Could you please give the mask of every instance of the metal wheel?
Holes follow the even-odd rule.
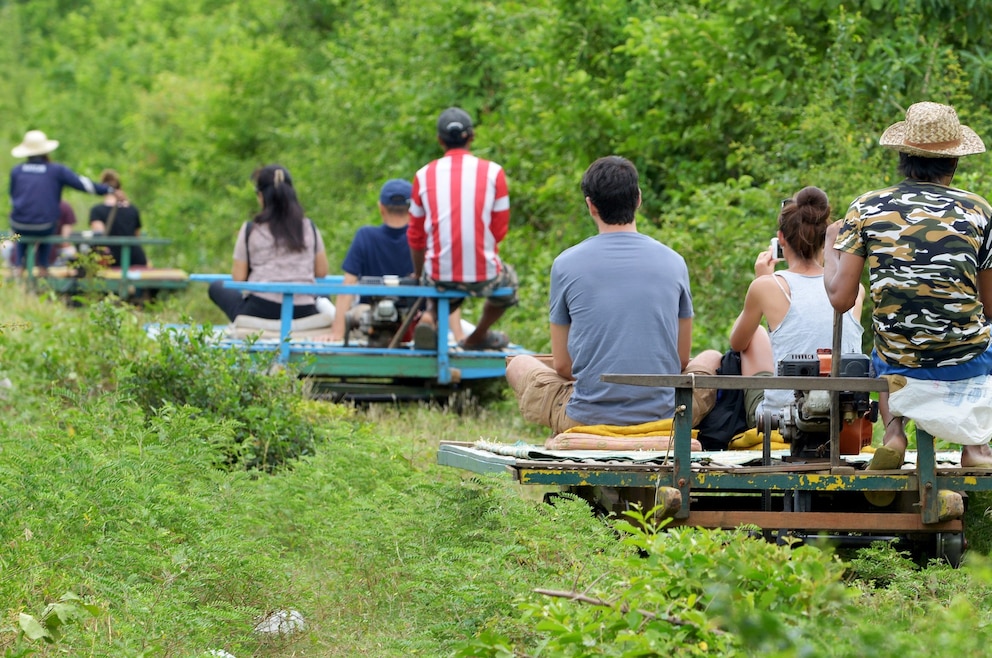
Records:
[[[946,560],[953,568],[959,567],[965,547],[964,537],[963,533],[936,533],[935,538],[935,553],[936,557]]]

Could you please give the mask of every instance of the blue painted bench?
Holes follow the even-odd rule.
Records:
[[[192,274],[189,280],[203,282],[223,281],[225,287],[250,292],[264,292],[282,295],[278,346],[254,344],[251,348],[257,351],[276,350],[279,363],[288,363],[293,355],[313,355],[319,360],[360,356],[391,356],[418,357],[420,361],[429,361],[432,376],[438,384],[449,384],[461,378],[472,379],[502,377],[505,371],[505,356],[516,354],[530,354],[529,350],[513,345],[501,352],[453,351],[442,338],[437,349],[419,350],[411,347],[391,348],[345,347],[341,344],[290,340],[293,318],[293,296],[299,294],[325,296],[348,294],[359,296],[384,296],[435,299],[437,307],[437,333],[439,337],[448,337],[450,305],[452,300],[472,296],[461,291],[441,291],[431,286],[414,285],[344,284],[341,276],[325,277],[312,284],[268,283],[233,281],[229,275],[217,274]],[[425,370],[422,366],[403,370],[415,376]],[[509,295],[512,291],[509,287],[495,291],[500,295]],[[452,360],[458,361],[457,367],[453,367]]]

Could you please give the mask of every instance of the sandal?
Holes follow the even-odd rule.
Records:
[[[458,342],[458,347],[464,350],[473,350],[477,351],[482,350],[502,350],[509,346],[510,342],[506,334],[499,331],[488,331],[484,341],[480,344],[468,344],[463,340]]]
[[[865,470],[890,470],[901,469],[905,459],[905,454],[884,445],[876,449],[872,459],[867,466]],[[897,492],[893,491],[867,491],[863,493],[867,501],[877,507],[886,507],[894,502]]]

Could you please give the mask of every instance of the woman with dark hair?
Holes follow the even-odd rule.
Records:
[[[748,348],[757,332],[762,331],[761,320],[766,321],[776,365],[783,357],[793,354],[815,354],[818,348],[831,348],[833,343],[833,324],[834,312],[824,286],[823,247],[831,210],[826,194],[817,187],[809,186],[802,189],[792,198],[783,201],[778,218],[777,238],[787,265],[785,270],[773,270],[778,259],[771,248],[760,253],[755,262],[755,277],[748,289],[742,310],[731,331],[730,342],[732,350],[743,351]],[[859,290],[854,306],[843,315],[842,348],[844,352],[861,352],[862,330],[860,316],[865,292],[863,287]],[[793,390],[765,390],[762,408],[777,412],[794,398]]]
[[[89,222],[91,230],[97,234],[130,237],[139,235],[142,227],[139,210],[127,200],[115,194],[107,194],[101,204],[94,205],[90,211]],[[100,182],[116,190],[122,190],[119,174],[114,169],[105,169],[100,175]],[[130,250],[130,265],[135,266],[148,266],[146,255],[140,246],[135,245]],[[109,247],[111,258],[110,266],[119,266],[121,258],[121,246],[113,245]]]
[[[328,266],[323,240],[320,233],[310,219],[306,218],[288,171],[280,165],[269,165],[255,171],[252,177],[261,209],[252,220],[243,224],[238,234],[233,256],[232,278],[236,281],[300,283],[314,283],[316,278],[327,276]],[[212,301],[219,306],[232,321],[240,315],[277,320],[280,316],[282,295],[277,293],[252,293],[245,295],[236,290],[224,287],[222,282],[216,281],[209,286],[209,294]],[[302,318],[317,314],[314,296],[297,294],[294,299],[294,318]]]

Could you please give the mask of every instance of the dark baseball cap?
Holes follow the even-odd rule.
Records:
[[[410,203],[412,191],[412,185],[409,181],[401,179],[390,179],[381,188],[379,199],[382,204],[386,206],[394,206],[407,205]]]
[[[466,139],[472,132],[472,121],[467,112],[457,107],[450,107],[442,112],[438,119],[437,126],[438,136],[456,139]]]

